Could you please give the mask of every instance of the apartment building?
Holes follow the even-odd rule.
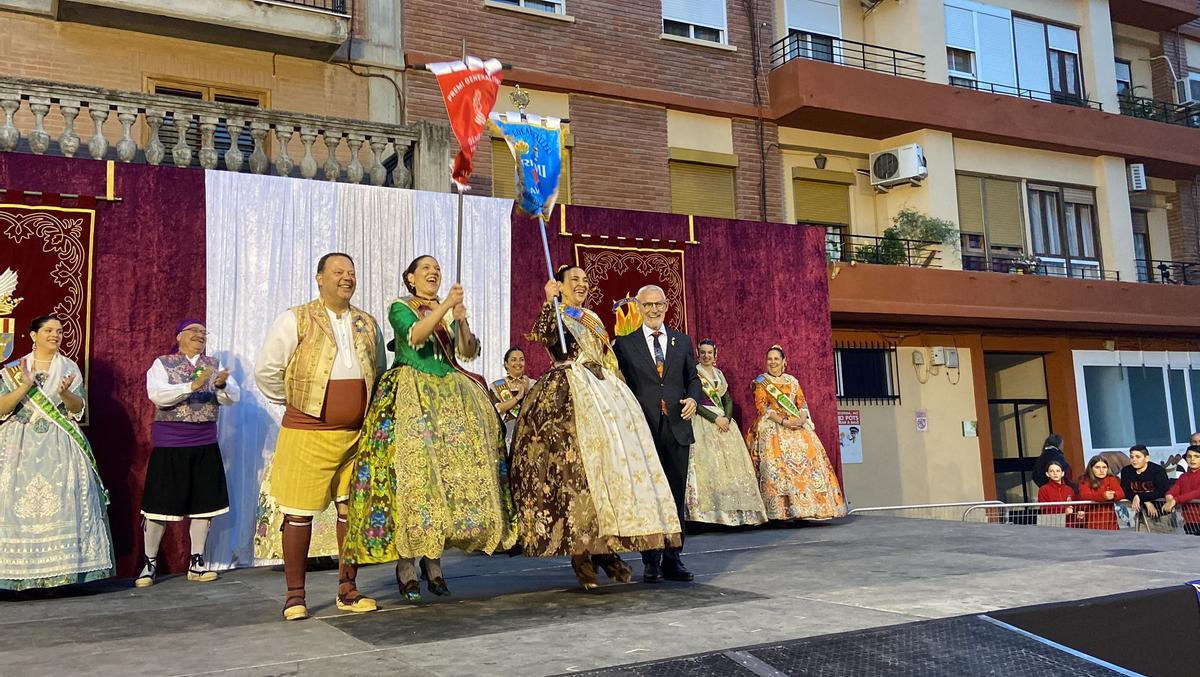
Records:
[[[1200,4],[1189,0],[775,0],[618,3],[577,0],[487,0],[459,3],[451,16],[442,2],[404,2],[404,51],[409,66],[457,56],[465,39],[469,52],[497,56],[512,67],[505,80],[531,91],[530,111],[570,118],[568,202],[810,224],[826,227],[841,406],[860,415],[865,461],[844,466],[848,494],[859,506],[1000,497],[1014,502],[1031,498],[1029,470],[1045,436],[1053,431],[1065,436],[1068,456],[1078,468],[1095,452],[1144,442],[1165,459],[1200,423],[1200,287],[1200,135]],[[887,230],[905,208],[953,223],[960,231],[948,247],[909,242]],[[410,70],[406,82],[406,113],[413,120],[442,114],[432,79]],[[475,182],[501,195],[511,192],[509,155],[484,147]]]

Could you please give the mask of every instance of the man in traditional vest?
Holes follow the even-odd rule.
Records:
[[[346,531],[346,516],[355,451],[374,384],[387,365],[381,333],[373,316],[349,304],[356,288],[355,267],[350,255],[334,252],[321,257],[315,274],[320,298],[288,310],[275,319],[256,362],[255,373],[258,388],[267,400],[286,406],[272,464],[269,490],[283,516],[282,545],[287,592],[283,613],[284,620],[297,620],[309,617],[305,601],[305,573],[314,516],[319,515],[334,501],[337,509],[337,541],[340,554]],[[356,568],[340,558],[337,609],[359,613],[376,610],[376,602],[356,591]]]
[[[146,373],[147,392],[156,409],[152,429],[153,450],[147,466],[142,501],[144,542],[143,567],[135,582],[136,587],[147,587],[155,583],[158,570],[158,551],[168,523],[189,520],[190,554],[187,577],[188,581],[209,582],[218,579],[217,573],[209,570],[204,559],[205,545],[212,519],[230,511],[225,473],[218,441],[217,420],[220,406],[236,403],[241,396],[238,384],[215,358],[206,354],[207,329],[199,320],[185,319],[176,328],[176,350],[157,358]]]

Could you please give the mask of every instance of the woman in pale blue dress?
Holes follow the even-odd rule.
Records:
[[[59,353],[63,332],[61,323],[51,315],[34,319],[29,333],[35,347],[30,354],[0,369],[0,589],[18,590],[55,587],[113,576],[114,556],[106,512],[108,498],[97,472],[90,447],[78,425],[84,414],[85,398],[82,376],[76,363]]]

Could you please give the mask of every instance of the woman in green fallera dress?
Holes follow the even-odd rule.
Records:
[[[403,274],[410,296],[395,301],[388,312],[396,343],[395,363],[379,380],[363,428],[351,490],[345,556],[356,565],[397,561],[396,580],[404,597],[412,602],[420,598],[416,569],[417,558],[431,593],[449,595],[439,561],[446,547],[489,553],[513,547],[518,533],[508,485],[503,429],[484,383],[458,365],[457,358],[474,359],[479,353],[479,342],[469,329],[461,286],[455,283],[444,301],[436,297],[441,284],[441,268],[431,255],[415,259]]]

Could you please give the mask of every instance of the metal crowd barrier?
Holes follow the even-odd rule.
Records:
[[[976,501],[890,506],[856,508],[849,511],[849,515],[878,515],[926,519],[935,519],[953,521],[986,521],[981,514],[975,514],[976,519],[968,519],[970,511],[975,508],[1005,505],[1000,501]]]
[[[1128,501],[1104,502],[1083,501],[1010,503],[994,500],[853,508],[848,514],[866,516],[874,515],[967,522],[1063,528],[1135,530],[1169,534],[1182,534],[1200,530],[1196,525],[1185,527],[1183,504],[1161,519],[1146,519],[1134,513]],[[1200,505],[1200,501],[1192,501],[1189,505]],[[1163,501],[1155,501],[1160,510]],[[1113,517],[1109,519],[1105,513],[1111,513]]]

